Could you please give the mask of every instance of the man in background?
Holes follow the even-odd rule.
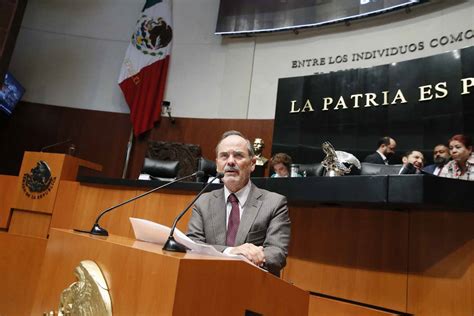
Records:
[[[395,140],[389,136],[385,136],[380,139],[377,143],[378,148],[375,153],[368,155],[364,160],[364,162],[372,163],[377,164],[382,164],[389,165],[389,158],[394,154],[397,145]]]
[[[402,159],[403,165],[399,172],[399,174],[416,174],[421,173],[421,171],[424,165],[424,158],[423,154],[419,151],[415,150],[411,150],[411,151],[406,152]]]
[[[429,165],[424,168],[423,171],[438,176],[444,165],[450,161],[451,157],[449,152],[449,148],[445,145],[443,144],[439,144],[434,147],[433,154],[433,158],[434,164]]]

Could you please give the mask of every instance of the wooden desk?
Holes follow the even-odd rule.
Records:
[[[286,179],[252,179],[258,186],[287,195],[289,202],[292,233],[288,262],[282,277],[298,286],[315,294],[341,300],[341,310],[345,310],[348,302],[353,302],[354,307],[361,306],[378,308],[380,313],[427,315],[471,315],[474,310],[474,245],[474,221],[473,202],[474,183],[426,176],[356,176],[350,177],[326,178],[322,177]],[[178,191],[167,190],[166,194],[186,195],[197,190],[198,183],[181,184]],[[113,182],[104,179],[101,190],[111,186]],[[337,316],[336,305],[333,301],[331,309]],[[94,185],[100,185],[98,180],[94,180]],[[132,181],[120,184],[132,185]],[[319,299],[315,307],[323,301]]]
[[[474,214],[472,206],[473,195],[474,183],[422,176],[374,177],[355,176],[345,178],[254,179],[258,186],[288,195],[292,232],[288,263],[282,278],[311,293],[310,316],[330,309],[334,315],[345,315],[346,311],[357,309],[363,315],[381,315],[407,313],[417,315],[472,315],[474,310]],[[90,229],[99,212],[130,197],[135,196],[162,183],[111,179],[93,179],[93,181],[60,181],[51,222],[51,227]],[[100,223],[113,234],[131,237],[129,216],[140,217],[170,225],[173,219],[192,199],[203,184],[183,183],[167,190],[158,192],[107,214]],[[179,228],[185,231],[189,213],[181,222]]]
[[[82,259],[96,261],[106,278],[110,291],[114,315],[244,315],[246,310],[265,315],[307,315],[308,311],[309,297],[308,293],[248,263],[242,261],[198,255],[162,252],[161,245],[150,244],[119,236],[97,237],[65,230],[52,229],[50,235],[38,286],[36,299],[32,314],[39,315],[44,312],[56,310],[61,292],[74,281],[73,271]]]

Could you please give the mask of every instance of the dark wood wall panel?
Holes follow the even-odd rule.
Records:
[[[0,123],[0,147],[3,153],[0,157],[0,174],[18,175],[24,151],[40,151],[42,147],[71,138],[76,147],[75,156],[101,164],[104,168],[103,172],[104,176],[117,177],[121,176],[125,159],[126,147],[131,127],[128,114],[104,112],[45,105],[24,102],[20,102],[11,117],[1,116]],[[64,144],[45,150],[49,152],[66,153],[70,144]]]
[[[88,160],[102,164],[104,168],[103,175],[110,177],[122,177],[126,154],[127,145],[131,129],[129,114],[86,110],[24,102],[20,102],[11,117],[0,116],[0,147],[3,153],[0,157],[0,174],[18,175],[24,151],[39,151],[42,147],[71,138],[76,147],[76,156]],[[209,159],[215,159],[215,146],[223,132],[232,129],[238,130],[245,134],[252,142],[255,137],[262,137],[265,142],[264,157],[270,157],[272,144],[273,126],[273,120],[217,119],[176,118],[176,123],[172,125],[168,118],[164,117],[160,123],[151,131],[139,137],[134,139],[127,175],[127,178],[137,178],[140,172],[147,149],[149,139],[153,140],[197,144],[201,146],[203,156]],[[70,144],[64,144],[45,150],[49,152],[66,153]]]
[[[263,156],[270,157],[271,153],[273,130],[273,119],[262,120],[252,119],[205,119],[183,118],[176,118],[175,124],[172,124],[168,118],[162,118],[162,122],[145,137],[141,137],[135,140],[133,151],[130,161],[129,177],[132,178],[138,177],[143,163],[143,159],[146,153],[148,141],[153,140],[197,144],[201,145],[202,155],[208,159],[215,159],[215,147],[221,136],[226,130],[237,130],[241,132],[252,141],[254,138],[259,137],[265,141],[265,147],[263,152]]]

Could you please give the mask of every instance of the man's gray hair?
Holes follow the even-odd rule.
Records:
[[[234,135],[242,137],[246,141],[247,145],[248,153],[250,158],[254,157],[255,154],[254,151],[253,147],[251,143],[241,132],[234,130],[230,130],[223,133],[220,140],[215,149],[216,153],[216,157],[218,154],[218,148],[221,142],[226,138]]]

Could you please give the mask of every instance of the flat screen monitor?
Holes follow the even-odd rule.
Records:
[[[0,111],[10,116],[14,109],[17,104],[21,99],[25,91],[25,90],[17,80],[13,76],[11,73],[7,72],[4,79],[4,83],[0,90]]]
[[[220,4],[217,24],[215,34],[230,35],[252,33],[278,31],[317,26],[348,20],[381,13],[428,1],[424,0],[238,0],[221,0]]]

